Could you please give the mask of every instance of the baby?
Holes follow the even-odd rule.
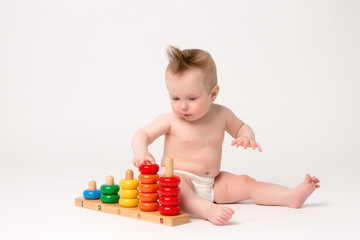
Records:
[[[197,49],[180,50],[170,45],[167,51],[169,63],[165,73],[166,85],[170,98],[172,112],[158,116],[155,120],[136,132],[132,141],[132,146],[134,155],[133,163],[136,167],[145,162],[155,163],[155,158],[148,152],[148,146],[160,136],[165,135],[164,152],[161,166],[164,166],[164,159],[169,156],[174,157],[174,168],[176,173],[181,179],[180,189],[181,208],[185,212],[200,216],[214,224],[221,225],[229,221],[234,213],[232,209],[217,204],[233,203],[244,200],[251,199],[257,204],[268,205],[281,205],[299,209],[307,199],[319,185],[320,180],[307,174],[304,181],[296,187],[291,189],[281,186],[257,181],[247,175],[236,175],[228,172],[220,171],[222,148],[225,130],[233,137],[232,146],[262,150],[260,145],[256,142],[253,130],[246,124],[234,115],[230,109],[214,103],[219,91],[217,80],[216,66],[210,54],[205,51]]]

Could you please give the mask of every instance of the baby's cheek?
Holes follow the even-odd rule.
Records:
[[[177,113],[177,110],[175,104],[171,104],[171,105],[173,112]]]

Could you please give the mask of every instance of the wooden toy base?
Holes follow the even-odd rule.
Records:
[[[78,198],[75,198],[75,206],[81,207],[97,211],[114,214],[132,218],[150,222],[168,226],[175,226],[185,224],[190,222],[189,214],[181,213],[175,216],[167,216],[161,215],[158,211],[152,212],[146,212],[142,211],[137,207],[129,208],[121,207],[119,203],[114,203],[110,204],[101,202],[101,200],[88,200],[82,197]]]

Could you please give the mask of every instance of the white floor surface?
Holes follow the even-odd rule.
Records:
[[[360,211],[359,204],[360,198],[356,186],[359,181],[354,181],[341,186],[346,180],[333,179],[333,182],[324,182],[321,188],[312,195],[301,209],[292,209],[284,207],[263,206],[255,205],[249,201],[242,203],[227,205],[236,211],[230,222],[223,226],[215,226],[205,220],[192,216],[189,224],[173,227],[168,227],[115,215],[75,207],[73,198],[81,196],[82,192],[86,187],[87,181],[92,177],[101,185],[102,177],[111,174],[115,176],[115,182],[119,180],[124,169],[119,166],[102,166],[98,167],[90,165],[85,167],[79,165],[71,166],[63,165],[37,164],[16,166],[15,164],[1,168],[1,190],[0,231],[1,239],[96,239],[100,238],[127,239],[160,239],[164,237],[174,239],[203,239],[207,238],[254,239],[360,239],[358,230]]]

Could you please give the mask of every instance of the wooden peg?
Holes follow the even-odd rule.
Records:
[[[129,169],[129,170],[126,171],[125,175],[125,179],[128,180],[132,180],[134,175],[133,171]]]
[[[96,182],[93,180],[92,179],[89,183],[89,185],[88,190],[91,191],[95,191],[96,189]]]
[[[114,180],[113,176],[110,175],[106,177],[106,185],[114,185]]]
[[[165,159],[165,177],[173,177],[174,173],[174,159],[171,157],[169,157]]]

